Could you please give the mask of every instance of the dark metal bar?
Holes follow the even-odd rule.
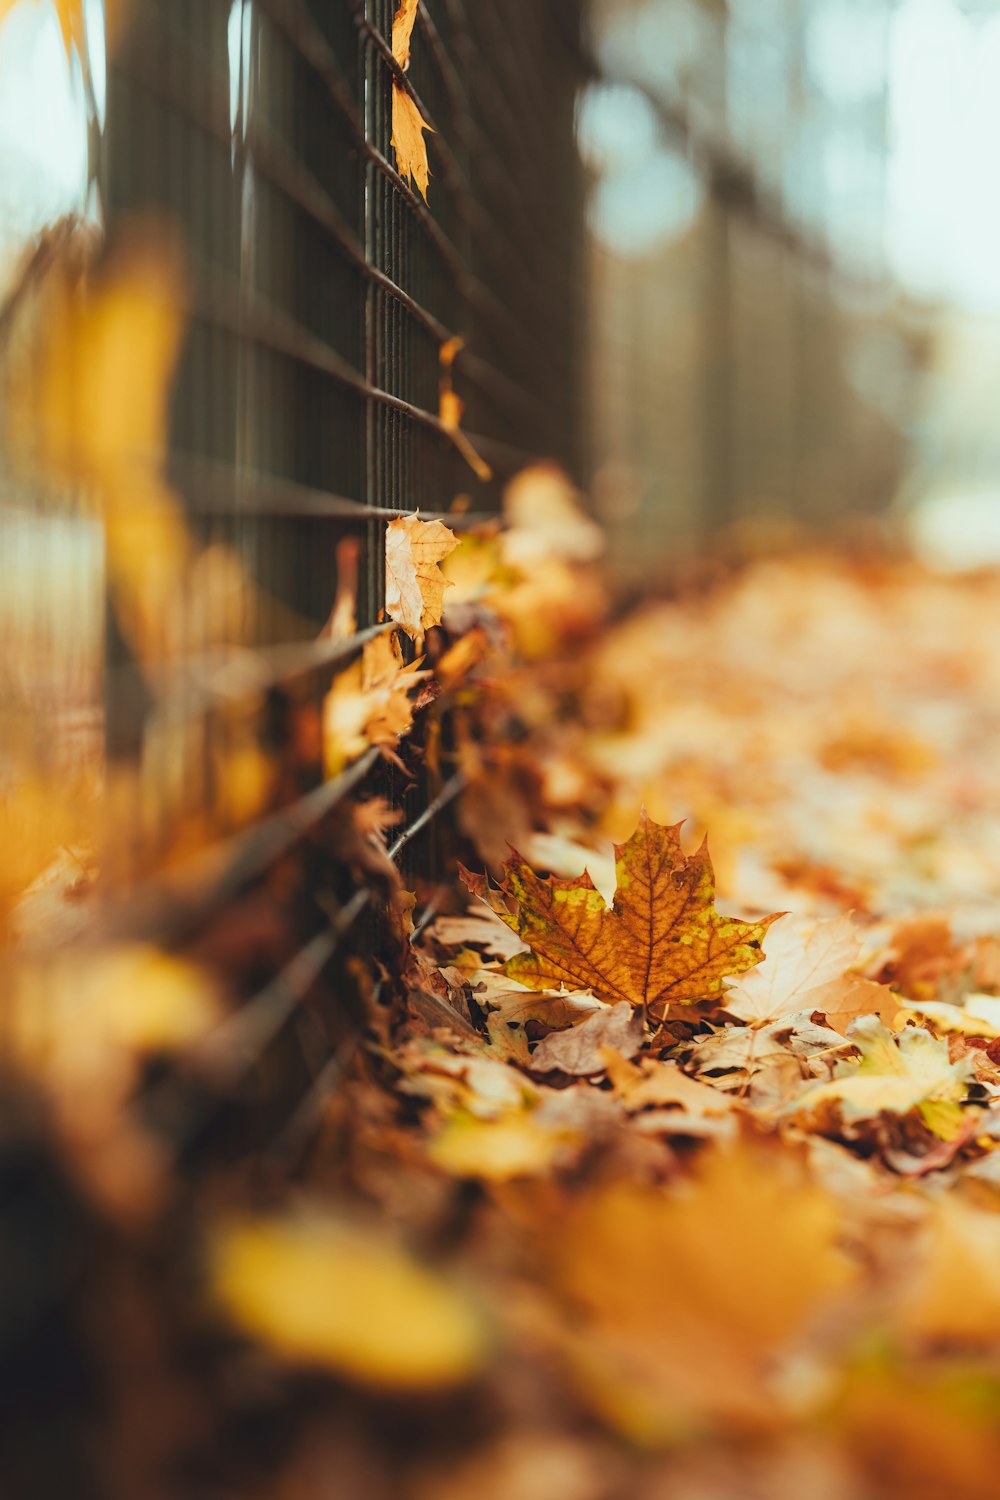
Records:
[[[379,751],[374,747],[342,773],[287,807],[154,879],[137,891],[110,902],[96,921],[90,939],[93,943],[121,941],[144,937],[172,945],[203,926],[217,912],[293,848],[339,803],[362,784],[379,760]]]

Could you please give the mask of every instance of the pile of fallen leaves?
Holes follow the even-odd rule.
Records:
[[[309,1421],[278,1492],[482,1500],[779,1497],[978,1496],[1000,1492],[1000,783],[990,731],[1000,710],[998,579],[933,577],[907,561],[861,564],[818,554],[757,563],[711,591],[647,607],[589,637],[573,611],[520,608],[518,589],[556,597],[553,576],[590,544],[582,518],[539,546],[536,570],[510,587],[511,552],[531,539],[469,538],[443,563],[457,596],[444,615],[488,638],[458,705],[459,746],[470,784],[459,813],[479,865],[428,904],[409,942],[402,994],[373,1004],[357,1070],[329,1109],[303,1201],[279,1213],[227,1221],[214,1245],[212,1292],[234,1323],[286,1361],[363,1392],[367,1418]],[[721,897],[702,829],[719,852]]]
[[[419,705],[444,697],[465,790],[457,806],[463,854],[439,883],[404,892],[383,853],[394,809],[361,800],[340,828],[358,882],[377,877],[391,915],[369,969],[356,968],[360,1024],[317,1119],[310,1152],[293,1178],[262,1157],[184,1194],[184,1160],[165,1161],[148,1060],[200,1048],[205,1067],[221,1065],[227,1001],[194,963],[143,950],[70,958],[34,982],[22,974],[7,1006],[10,1052],[56,1103],[53,1131],[72,1144],[73,1193],[114,1223],[108,1263],[115,1463],[154,1493],[352,1500],[864,1500],[1000,1494],[1000,772],[991,732],[1000,719],[1000,578],[937,578],[910,562],[805,554],[747,564],[722,582],[607,619],[596,532],[560,475],[544,468],[521,477],[507,494],[506,526],[455,537],[442,523],[403,519],[387,527],[387,625],[334,685],[324,711],[325,759],[336,775],[372,747],[401,764]],[[353,631],[353,599],[344,594],[329,629]],[[423,653],[406,663],[397,628]]]

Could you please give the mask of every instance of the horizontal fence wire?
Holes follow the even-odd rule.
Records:
[[[445,815],[461,787],[447,725],[448,693],[418,712],[413,733],[393,759],[372,750],[330,779],[321,752],[323,701],[332,684],[385,629],[384,533],[387,521],[415,514],[463,529],[495,518],[506,479],[543,456],[576,471],[582,187],[573,123],[584,67],[576,0],[422,0],[405,73],[391,55],[394,0],[132,0],[129,25],[110,61],[99,179],[110,241],[152,215],[181,232],[186,264],[186,332],[171,403],[167,476],[204,569],[203,590],[180,603],[183,654],[160,668],[139,667],[111,609],[104,691],[108,763],[137,777],[142,815],[126,860],[124,889],[110,882],[94,941],[161,941],[215,964],[242,903],[280,904],[290,940],[261,965],[230,963],[224,981],[237,1006],[188,1071],[214,1103],[179,1104],[178,1084],[140,1105],[163,1117],[180,1151],[208,1128],[223,1100],[249,1089],[262,1054],[290,1046],[295,1057],[280,1099],[263,1108],[250,1134],[279,1154],[298,1148],[339,1073],[348,1041],[330,1009],[321,1007],[325,1040],[316,1063],[312,995],[344,989],[348,954],[377,942],[373,897],[347,871],[323,829],[346,800],[382,796],[401,818],[387,855],[430,913],[441,890],[453,841]],[[430,126],[428,201],[400,174],[391,142],[393,87],[407,93]],[[484,479],[439,413],[443,346],[460,342],[450,373],[465,409],[463,435],[494,473]],[[248,748],[267,757],[281,772],[256,810],[230,804]],[[333,641],[323,632],[350,556],[356,557],[357,632]],[[201,618],[223,617],[235,561],[241,578],[239,637],[199,637]]]

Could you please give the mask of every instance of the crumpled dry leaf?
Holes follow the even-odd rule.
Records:
[[[952,1063],[947,1044],[921,1028],[906,1028],[897,1038],[873,1015],[854,1022],[848,1029],[848,1039],[856,1044],[862,1054],[858,1062],[839,1062],[832,1081],[807,1089],[793,1105],[795,1113],[809,1115],[825,1105],[837,1104],[847,1123],[873,1117],[883,1112],[900,1116],[917,1109],[926,1127],[945,1140],[951,1139],[962,1130],[963,1117],[960,1105],[966,1098],[974,1064],[968,1056]]]
[[[391,37],[391,47],[393,56],[398,64],[405,70],[408,68],[410,57],[410,43],[420,0],[401,0],[393,18]]]
[[[364,1385],[400,1390],[430,1390],[453,1385],[472,1377],[483,1364],[488,1345],[484,1321],[472,1302],[452,1282],[422,1265],[385,1234],[317,1213],[312,1216],[237,1220],[217,1228],[211,1247],[210,1268],[214,1300],[240,1328],[292,1361],[329,1368]]]
[[[365,643],[361,656],[337,676],[324,702],[323,713],[324,764],[328,776],[336,775],[371,746],[392,746],[411,727],[415,705],[410,694],[433,674],[420,668],[420,661],[405,665],[395,632],[387,632]]]
[[[663,1011],[671,1001],[684,1002],[711,998],[721,992],[723,977],[748,969],[760,960],[760,944],[773,916],[756,923],[721,916],[714,908],[714,877],[706,845],[690,857],[683,855],[678,826],[660,827],[643,813],[634,836],[616,849],[617,892],[611,910],[586,873],[575,880],[541,879],[520,858],[507,862],[501,890],[517,904],[511,913],[499,893],[489,892],[491,906],[529,946],[532,953],[512,959],[506,968],[511,977],[537,988],[565,987],[590,990],[602,998]]]
[[[473,978],[476,996],[480,1004],[493,1010],[503,1022],[522,1024],[532,1020],[551,1027],[561,1027],[573,1025],[607,1008],[606,1004],[587,992],[553,992],[539,991],[520,985],[503,975],[479,971]]]
[[[436,918],[427,930],[427,936],[447,947],[460,947],[473,946],[481,948],[485,956],[508,960],[526,947],[505,923],[501,923],[490,911],[479,915],[443,916]]]
[[[571,1076],[586,1077],[605,1071],[609,1049],[627,1060],[635,1056],[642,1046],[645,1036],[645,1026],[642,1011],[623,1001],[609,1008],[603,1009],[566,1030],[554,1032],[542,1040],[532,1055],[531,1066],[534,1072],[560,1071]]]
[[[849,914],[813,923],[787,913],[772,925],[763,940],[764,961],[737,980],[730,981],[725,992],[725,1008],[728,1013],[753,1025],[763,1025],[780,1017],[798,1012],[825,1009],[814,999],[815,993],[831,982],[839,980],[860,955],[861,947]]]
[[[424,522],[415,515],[391,520],[387,525],[385,544],[386,576],[386,611],[420,646],[425,630],[441,623],[445,589],[449,584],[438,564],[458,547],[458,537],[441,521]]]

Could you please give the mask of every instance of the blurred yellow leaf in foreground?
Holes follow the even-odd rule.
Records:
[[[213,1244],[211,1275],[214,1298],[239,1327],[293,1361],[327,1367],[367,1385],[400,1389],[438,1388],[457,1383],[477,1372],[487,1351],[485,1325],[468,1297],[418,1261],[385,1235],[323,1215],[318,1217],[249,1219],[232,1223],[218,1231]]]

